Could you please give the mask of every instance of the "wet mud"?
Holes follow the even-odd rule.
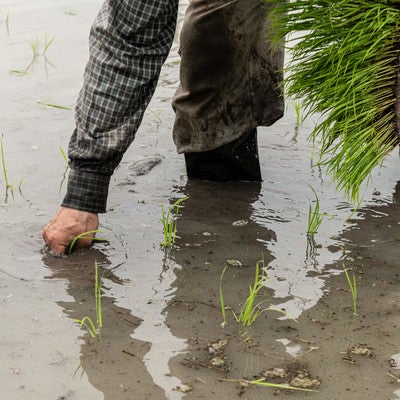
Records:
[[[112,179],[107,213],[101,216],[101,227],[107,240],[59,259],[42,252],[41,229],[56,210],[65,192],[66,165],[60,147],[65,151],[73,126],[73,108],[87,57],[87,35],[100,1],[58,1],[38,0],[31,4],[14,1],[0,3],[0,75],[2,91],[0,98],[0,132],[10,188],[6,191],[3,173],[0,178],[1,207],[0,284],[0,351],[3,357],[0,366],[1,398],[40,400],[227,399],[400,399],[400,274],[399,270],[400,212],[399,156],[395,151],[371,177],[358,212],[337,191],[323,170],[311,165],[312,148],[306,139],[314,124],[311,118],[297,126],[294,102],[287,100],[285,117],[269,128],[259,128],[259,146],[263,183],[233,183],[187,182],[183,157],[176,154],[171,133],[174,116],[169,102],[178,83],[179,56],[177,40],[163,69],[159,85],[135,140]],[[262,260],[269,281],[258,297],[264,310],[251,327],[244,327],[235,320],[253,282],[256,263]],[[162,250],[161,205],[168,207],[182,196],[189,196],[180,209],[176,244],[171,250]],[[95,321],[96,311],[94,291],[95,262],[99,266],[102,283],[103,328],[95,338],[75,321],[89,316]],[[306,240],[308,206],[315,200],[310,186],[317,192],[324,218],[314,241]],[[353,316],[353,301],[343,268],[355,277],[357,289],[357,315]],[[254,381],[293,386],[304,391],[254,385]],[[39,45],[39,56],[32,62],[31,41]],[[221,305],[221,292],[225,307],[225,325]],[[187,3],[181,3],[180,23]],[[44,44],[54,37],[46,52]]]

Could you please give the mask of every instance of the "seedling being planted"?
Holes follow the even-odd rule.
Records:
[[[102,309],[101,298],[101,290],[102,284],[100,276],[99,278],[98,265],[95,261],[95,285],[94,292],[95,296],[96,314],[96,323],[94,323],[91,317],[85,316],[81,319],[74,319],[75,322],[79,323],[81,327],[84,326],[93,338],[100,334],[101,329],[103,325]]]
[[[159,244],[165,248],[171,247],[174,243],[176,238],[177,224],[176,226],[180,207],[183,202],[189,198],[187,197],[182,197],[173,203],[170,208],[166,212],[164,205],[162,205],[162,213],[161,220],[163,227],[164,240]]]
[[[71,254],[75,248],[76,244],[79,239],[89,239],[93,241],[106,241],[109,239],[105,238],[98,238],[94,236],[97,233],[104,233],[107,231],[99,230],[94,230],[90,231],[84,232],[74,237],[72,241],[67,249],[67,254]]]

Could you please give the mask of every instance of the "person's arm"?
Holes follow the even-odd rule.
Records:
[[[56,253],[77,235],[86,231],[88,226],[84,221],[88,215],[97,217],[98,213],[106,212],[106,205],[110,177],[121,160],[124,153],[131,143],[140,124],[145,110],[156,87],[161,67],[169,52],[174,36],[178,4],[178,0],[107,0],[103,5],[91,29],[90,38],[90,55],[84,76],[84,83],[78,98],[75,117],[76,127],[70,141],[68,152],[71,170],[69,175],[66,195],[59,210],[43,231],[43,239]],[[80,244],[88,245],[87,241]]]

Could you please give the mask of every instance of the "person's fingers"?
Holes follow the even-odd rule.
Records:
[[[54,253],[63,254],[67,252],[70,245],[78,235],[83,235],[74,243],[74,247],[80,248],[89,247],[91,244],[99,223],[97,214],[63,207],[61,207],[43,230],[42,235],[45,242]]]
[[[47,226],[42,232],[42,236],[45,242],[49,247],[51,250],[57,254],[65,254],[68,246],[69,246],[68,239],[66,241],[64,236],[56,234],[56,231],[52,230],[51,227]]]
[[[95,234],[90,234],[86,235],[84,236],[86,237],[78,239],[75,245],[76,248],[84,248],[88,247],[92,244]]]

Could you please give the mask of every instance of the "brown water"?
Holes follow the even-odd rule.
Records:
[[[0,365],[1,399],[59,400],[64,399],[181,399],[264,399],[268,398],[303,399],[400,399],[397,363],[400,359],[399,255],[400,228],[398,155],[393,153],[371,179],[360,211],[345,223],[352,210],[321,170],[310,166],[311,147],[306,140],[314,121],[303,122],[296,133],[296,119],[293,104],[288,100],[286,116],[272,127],[259,129],[260,155],[264,181],[259,184],[221,184],[186,182],[183,158],[176,154],[170,133],[174,117],[169,102],[178,81],[177,41],[162,72],[161,81],[135,141],[112,179],[108,213],[102,216],[101,225],[110,241],[61,259],[41,254],[41,229],[56,210],[64,194],[65,163],[59,147],[65,149],[74,124],[72,111],[47,106],[42,103],[73,107],[87,56],[87,38],[90,25],[101,2],[97,1],[1,1],[0,6],[0,77],[1,81],[0,124],[9,181],[15,189],[6,196],[1,175],[0,317]],[[249,330],[239,327],[230,310],[238,312],[254,275],[255,263],[263,257],[270,280],[260,299],[297,317],[297,323],[274,311],[264,312]],[[292,375],[302,369],[319,382],[318,392],[291,392],[251,386],[245,388],[222,379],[254,378],[270,368],[290,369]],[[179,238],[171,254],[162,251],[161,207],[184,195],[189,195],[178,222]],[[104,328],[95,340],[73,320],[94,315],[93,277],[95,261],[102,267]],[[313,196],[309,184],[318,192],[322,211],[328,214],[315,238],[317,246],[307,246],[307,212]],[[159,154],[163,161],[146,175],[129,178],[136,183],[124,186],[131,162]],[[356,272],[358,293],[358,317],[353,317],[352,302],[342,264]],[[40,54],[24,76],[9,71],[23,71],[31,62],[33,53],[27,41],[42,40],[39,49],[42,54],[44,41],[54,38],[45,55]],[[219,303],[221,273],[228,260],[239,260],[242,266],[229,266],[223,278],[222,287],[228,324],[221,329],[222,315]],[[217,361],[207,348],[219,340],[227,340]],[[355,347],[368,355],[355,354]],[[192,389],[186,394],[181,391],[187,386]],[[186,6],[182,3],[180,21]]]

